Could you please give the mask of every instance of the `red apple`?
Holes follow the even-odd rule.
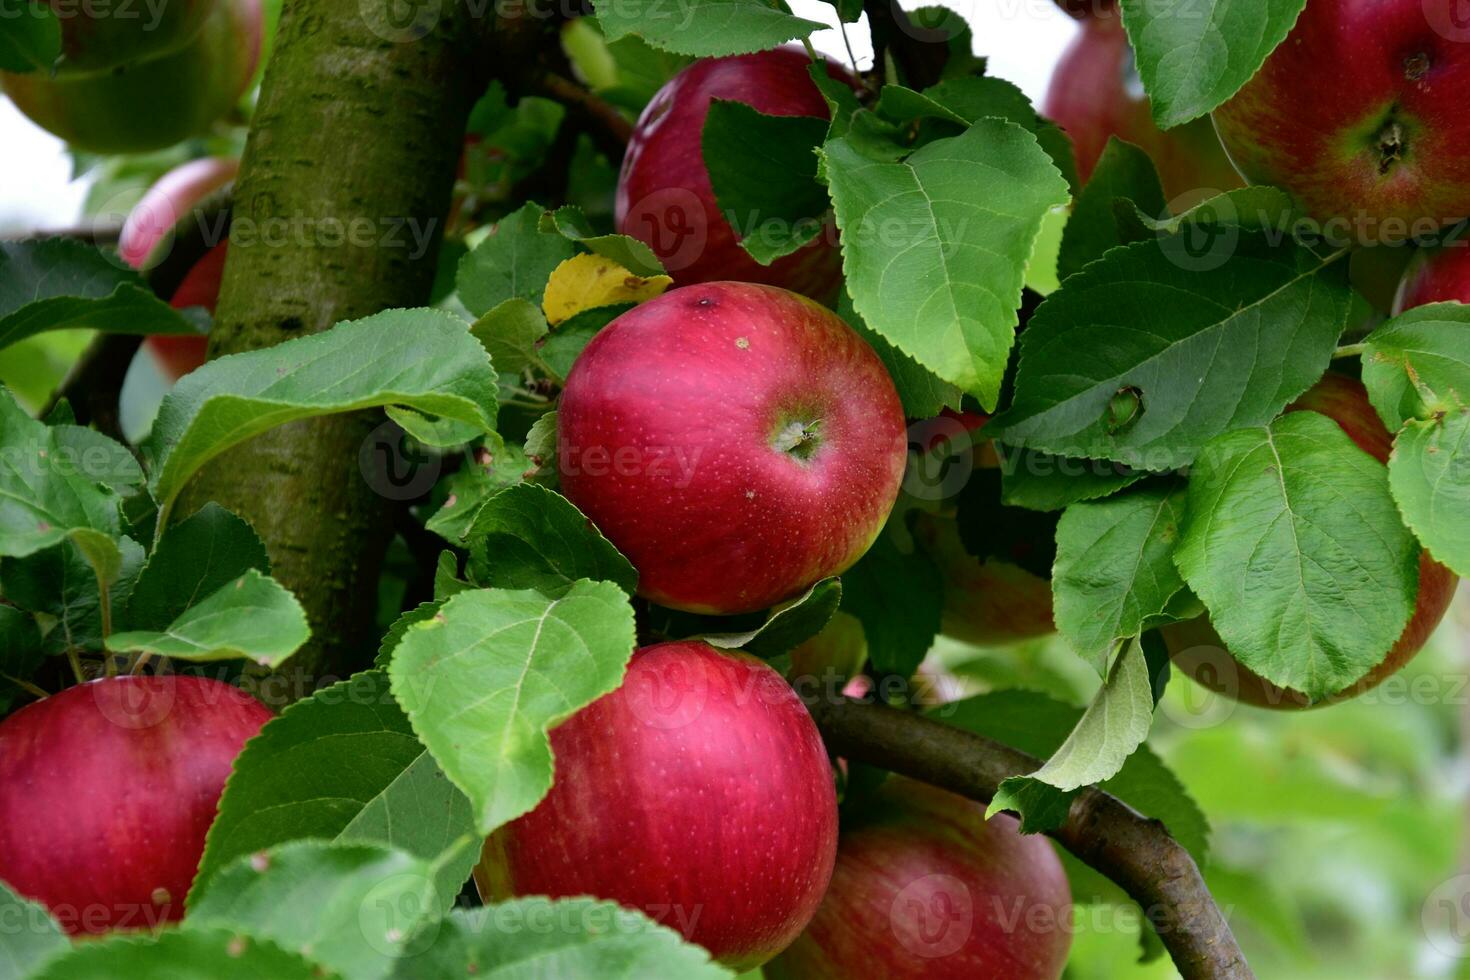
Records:
[[[873,542],[896,499],[907,452],[903,413],[892,382],[873,350],[842,320],[810,299],[771,286],[723,281],[676,289],[624,313],[595,337],[573,366],[561,397],[558,430],[562,490],[632,562],[640,574],[640,594],[668,607],[722,615],[759,610],[793,597],[821,578],[838,574],[855,562]]]
[[[1218,193],[1241,186],[1243,182],[1225,154],[1208,120],[1201,119],[1166,132],[1156,126],[1134,64],[1134,56],[1120,18],[1111,14],[1084,20],[1077,35],[1056,65],[1043,104],[1043,113],[1066,131],[1075,147],[1079,176],[1084,182],[1089,178],[1111,136],[1140,146],[1155,162],[1164,190],[1177,210]]]
[[[1460,238],[1438,247],[1419,250],[1411,261],[1400,284],[1394,303],[1394,315],[1416,307],[1438,302],[1451,302],[1470,303],[1470,241]]]
[[[38,125],[79,149],[100,153],[137,153],[160,149],[207,131],[216,121],[230,112],[252,79],[262,42],[262,0],[224,0],[205,21],[197,36],[173,52],[126,64],[107,73],[53,77],[44,72],[0,73],[0,80],[18,109]]]
[[[829,117],[827,104],[807,72],[811,61],[802,49],[789,47],[747,55],[697,61],[679,73],[654,95],[638,120],[623,161],[615,202],[618,231],[648,243],[680,285],[718,280],[739,280],[781,286],[823,300],[833,295],[840,282],[841,257],[830,228],[799,250],[764,267],[746,253],[716,202],[700,146],[704,124],[711,99],[742,102],[767,115]],[[842,69],[829,65],[830,76],[853,85],[851,77]]]
[[[266,707],[236,688],[213,679],[175,675],[109,678],[79,685],[24,707],[0,724],[0,878],[16,891],[45,905],[69,933],[99,933],[115,928],[144,928],[180,918],[226,778],[243,744],[273,716]]]
[[[593,896],[640,910],[706,948],[723,963],[741,970],[759,965],[787,946],[806,926],[828,887],[836,848],[837,816],[833,775],[818,731],[799,699],[778,673],[752,656],[723,653],[696,641],[649,646],[634,653],[623,685],[551,731],[556,780],[549,794],[534,810],[498,830],[488,839],[475,877],[488,900],[520,895]]]
[[[208,16],[221,5],[221,0],[171,0],[160,4],[98,3],[79,4],[63,0],[47,0],[56,15],[61,35],[61,57],[53,67],[57,75],[70,76],[109,71],[138,61],[175,51],[197,36]]]
[[[119,238],[119,255],[131,266],[143,270],[159,263],[163,249],[172,247],[171,234],[179,223],[187,219],[195,207],[235,179],[240,164],[231,158],[210,157],[190,161],[165,174],[148,191],[128,215]],[[212,247],[185,275],[169,300],[174,308],[202,307],[213,314],[218,295],[228,243],[222,240]],[[144,343],[170,380],[176,380],[204,363],[208,339],[201,336],[149,336]]]
[[[1004,814],[986,820],[984,806],[910,779],[889,777],[869,805],[843,824],[832,882],[821,907],[803,935],[765,969],[768,980],[1055,980],[1064,968],[1071,939],[1071,893],[1063,866],[1046,837],[1020,835],[1015,819]]]
[[[1470,45],[1465,44],[1464,29],[1452,21],[1454,4],[1430,0],[1309,0],[1291,32],[1250,81],[1214,113],[1215,124],[1232,159],[1251,182],[1277,185],[1292,193],[1304,209],[1315,218],[1340,224],[1339,232],[1353,232],[1360,243],[1392,241],[1426,233],[1470,213],[1470,114],[1464,111],[1466,89],[1470,86]]]
[[[914,533],[917,543],[938,567],[945,586],[941,630],[946,636],[977,645],[990,646],[1014,643],[1054,632],[1051,582],[1014,563],[993,556],[982,561],[966,551],[953,518],[922,513],[915,522]]]
[[[1415,609],[1403,633],[1378,665],[1357,682],[1315,703],[1300,691],[1278,687],[1234,659],[1206,617],[1164,627],[1162,633],[1174,664],[1203,686],[1259,707],[1295,709],[1339,702],[1372,689],[1399,670],[1420,651],[1447,611],[1455,593],[1458,577],[1423,551],[1419,563],[1419,588]],[[1360,381],[1330,372],[1309,391],[1289,407],[1288,411],[1314,411],[1333,419],[1360,448],[1385,464],[1392,448],[1392,437],[1369,402],[1366,391]]]

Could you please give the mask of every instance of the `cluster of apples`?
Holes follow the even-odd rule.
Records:
[[[263,12],[261,0],[173,0],[155,7],[124,3],[75,4],[49,0],[60,26],[61,54],[55,64],[26,73],[0,72],[0,84],[24,115],[75,148],[100,153],[133,153],[161,149],[203,132],[231,111],[254,75],[262,44]]]

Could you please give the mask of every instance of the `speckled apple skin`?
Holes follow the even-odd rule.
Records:
[[[665,263],[670,273],[680,285],[719,280],[735,280],[778,285],[821,300],[831,299],[840,284],[841,262],[835,230],[828,225],[814,241],[765,267],[759,264],[743,249],[716,201],[702,153],[702,134],[711,99],[742,102],[767,115],[829,118],[828,106],[809,74],[810,59],[801,48],[786,47],[754,54],[696,61],[662,86],[642,112],[628,145],[617,186],[615,208],[618,231],[646,242]],[[843,69],[829,64],[829,75],[851,85],[854,81]]]
[[[807,932],[766,968],[767,980],[1054,980],[1065,967],[1071,936],[1071,894],[1066,874],[1050,842],[1043,835],[1021,836],[1014,818],[1003,814],[986,820],[984,806],[912,780],[890,776],[873,801],[864,801],[842,829],[832,883]]]
[[[836,850],[837,814],[833,776],[820,736],[805,708],[778,673],[752,656],[719,652],[703,643],[677,642],[646,647],[634,653],[624,684],[551,731],[556,782],[540,805],[490,836],[476,878],[488,900],[520,895],[592,896],[642,910],[739,970],[757,966],[790,944],[808,923],[828,886]]]
[[[1459,580],[1452,571],[1432,559],[1427,551],[1420,551],[1418,592],[1414,611],[1402,634],[1380,663],[1359,680],[1340,691],[1314,702],[1303,692],[1277,686],[1228,655],[1224,643],[1206,616],[1163,627],[1161,632],[1174,664],[1203,686],[1254,706],[1290,710],[1338,703],[1372,689],[1404,667],[1421,650],[1448,611]],[[1392,451],[1393,438],[1371,405],[1361,381],[1329,372],[1311,389],[1289,407],[1287,411],[1314,411],[1334,419],[1359,448],[1384,464]]]
[[[1380,226],[1385,219],[1394,218],[1407,226],[1396,231],[1400,240],[1422,219],[1431,227],[1470,215],[1470,114],[1465,111],[1465,92],[1470,89],[1470,44],[1465,43],[1462,26],[1452,23],[1453,4],[1432,0],[1309,0],[1292,31],[1245,87],[1213,113],[1217,129],[1233,161],[1252,183],[1277,185],[1291,192],[1310,215],[1320,220],[1345,219],[1365,244],[1392,238],[1394,230]],[[1403,156],[1385,170],[1377,136],[1393,120],[1403,129]]]
[[[817,580],[844,571],[868,549],[895,502],[906,457],[905,423],[899,399],[885,368],[867,343],[830,311],[790,291],[747,283],[710,283],[673,290],[622,315],[594,338],[570,371],[558,410],[558,446],[562,490],[638,569],[640,594],[667,607],[722,614],[756,611],[797,595]],[[784,426],[817,422],[817,447],[806,459],[774,444]]]
[[[1470,303],[1470,240],[1461,237],[1440,247],[1420,249],[1410,263],[1399,286],[1394,304],[1394,315],[1416,307],[1439,302]]]
[[[73,687],[24,707],[0,723],[0,878],[16,891],[49,907],[68,931],[97,933],[114,928],[144,928],[181,918],[219,797],[241,747],[273,716],[265,706],[235,687],[207,678],[177,675],[102,679]]]

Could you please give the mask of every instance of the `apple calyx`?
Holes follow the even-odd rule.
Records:
[[[779,427],[771,441],[772,447],[777,451],[788,455],[799,461],[806,462],[814,456],[821,444],[820,432],[821,418],[809,421],[793,420],[785,423]]]
[[[1391,109],[1390,117],[1375,137],[1375,144],[1379,157],[1378,171],[1381,176],[1385,176],[1407,155],[1407,141],[1404,127],[1392,114]]]

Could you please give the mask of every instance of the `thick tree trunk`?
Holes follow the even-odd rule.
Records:
[[[211,357],[265,347],[388,308],[426,304],[469,109],[483,89],[491,30],[460,3],[411,8],[391,0],[287,0],[236,186],[230,247],[210,348]],[[275,576],[296,594],[307,610],[314,638],[293,660],[290,673],[260,692],[272,702],[300,698],[318,681],[359,668],[371,660],[379,563],[391,534],[390,501],[375,490],[359,470],[359,451],[382,417],[362,412],[283,426],[229,453],[200,476],[180,517],[210,498],[249,519],[268,547]],[[413,25],[393,24],[391,16],[406,13],[422,18]]]

